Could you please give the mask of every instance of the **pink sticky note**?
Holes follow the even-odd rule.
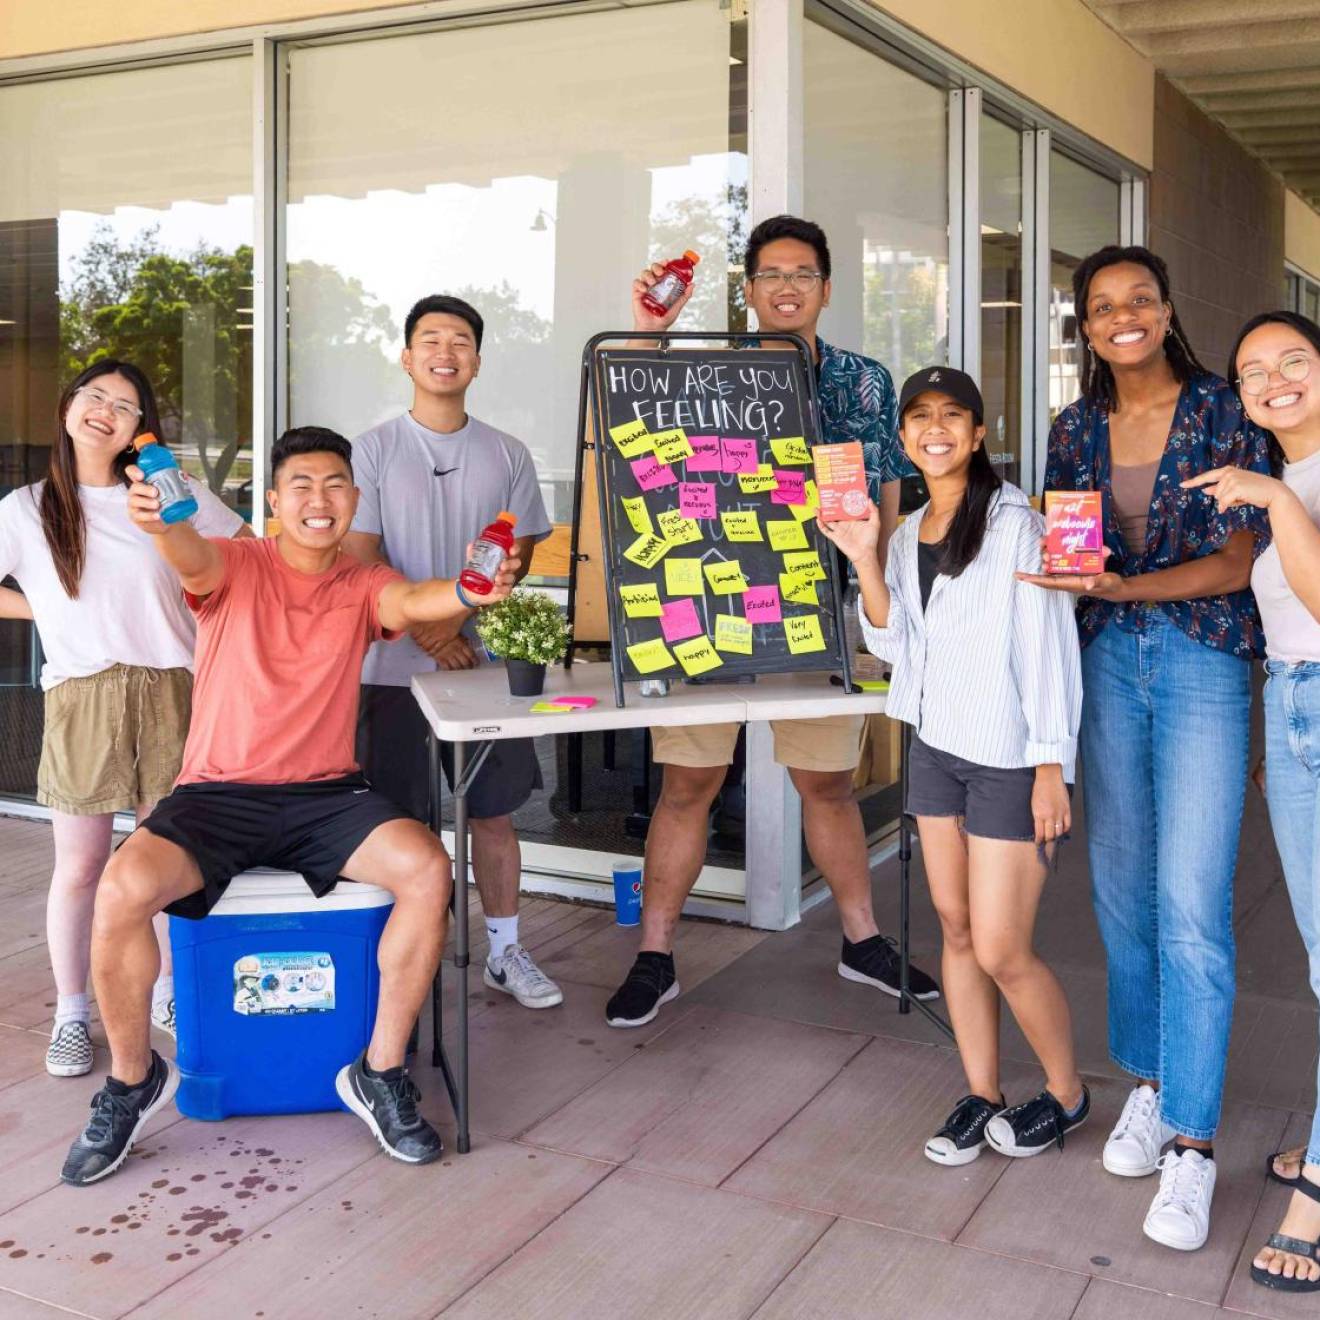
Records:
[[[773,471],[777,481],[777,488],[772,492],[771,503],[778,505],[801,505],[806,503],[805,486],[805,471],[789,471],[777,469]]]
[[[714,435],[689,435],[688,440],[694,454],[685,460],[685,468],[688,473],[709,472],[720,472],[724,470],[719,437]]]
[[[672,643],[703,633],[704,629],[698,618],[694,601],[690,596],[664,603],[661,621],[661,627],[665,640]]]
[[[671,467],[661,462],[653,454],[631,461],[631,466],[641,491],[647,491],[677,483],[677,479]]]
[[[552,698],[553,702],[558,705],[579,709],[588,709],[597,704],[597,698],[589,696],[557,696]]]
[[[779,590],[776,585],[749,587],[743,594],[744,615],[748,622],[755,624],[782,622],[782,614]]]
[[[699,483],[680,482],[679,487],[679,510],[686,518],[713,519],[716,515],[716,489],[714,483]]]
[[[724,473],[757,473],[759,466],[756,443],[755,439],[729,438],[720,438]]]

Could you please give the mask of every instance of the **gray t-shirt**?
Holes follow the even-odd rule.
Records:
[[[1294,593],[1287,581],[1276,544],[1272,543],[1255,561],[1252,572],[1251,585],[1259,607],[1266,636],[1266,652],[1269,657],[1289,664],[1320,661],[1320,625]],[[1283,481],[1298,497],[1316,523],[1320,526],[1320,451],[1298,462],[1285,464],[1282,475]]]
[[[453,434],[434,433],[405,412],[352,440],[352,465],[360,500],[351,530],[381,536],[381,550],[390,564],[412,580],[457,577],[463,566],[467,546],[502,509],[516,515],[516,536],[544,539],[551,529],[530,453],[522,442],[470,416],[465,426]],[[373,644],[363,664],[362,682],[405,687],[413,674],[434,671],[436,665],[409,636],[396,642]],[[469,619],[463,630],[475,642],[475,619]]]

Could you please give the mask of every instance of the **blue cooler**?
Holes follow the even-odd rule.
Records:
[[[317,900],[297,873],[258,869],[236,876],[211,913],[203,920],[169,919],[173,951],[178,1063],[181,1079],[176,1101],[179,1111],[194,1119],[218,1120],[238,1114],[300,1113],[342,1109],[334,1084],[338,1070],[362,1052],[372,1033],[379,990],[377,946],[394,898],[375,886],[341,880],[327,896]]]

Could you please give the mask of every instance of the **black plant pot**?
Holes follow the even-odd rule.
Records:
[[[537,696],[543,693],[546,669],[546,665],[516,658],[506,659],[506,669],[510,693],[516,696]]]

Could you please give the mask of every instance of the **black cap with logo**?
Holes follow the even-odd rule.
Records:
[[[961,370],[945,366],[931,366],[911,375],[904,383],[901,391],[898,410],[900,422],[908,408],[919,395],[929,391],[945,394],[973,412],[976,423],[981,425],[984,415],[984,407],[981,393],[971,376]]]

